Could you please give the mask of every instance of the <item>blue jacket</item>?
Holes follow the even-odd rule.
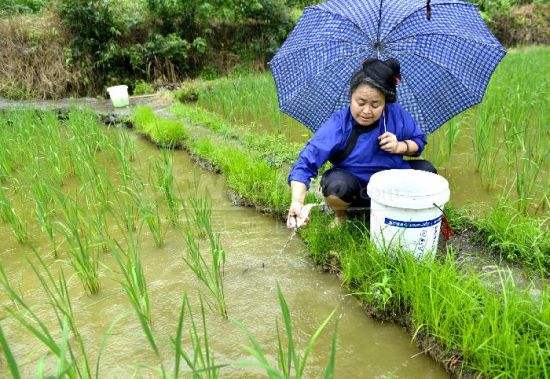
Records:
[[[355,123],[348,105],[332,115],[316,132],[300,153],[297,161],[291,170],[287,182],[294,181],[302,182],[309,188],[311,179],[316,176],[320,167],[338,152],[343,150]],[[365,184],[369,180],[371,175],[382,170],[389,169],[410,168],[401,155],[394,154],[383,151],[379,146],[378,136],[384,133],[384,124],[381,118],[373,129],[360,135],[354,149],[345,159],[334,166],[348,171],[356,176]],[[415,123],[411,115],[397,103],[389,103],[385,105],[384,115],[386,122],[386,130],[396,135],[399,142],[408,139],[414,141],[419,147],[417,157],[421,153],[427,142],[426,136]]]

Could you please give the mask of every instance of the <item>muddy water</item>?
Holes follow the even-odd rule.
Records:
[[[234,207],[227,200],[223,178],[199,170],[183,152],[174,152],[175,175],[185,191],[189,189],[189,181],[199,177],[201,192],[208,192],[212,198],[215,230],[219,231],[227,256],[225,283],[228,311],[231,318],[239,320],[254,333],[267,352],[274,358],[276,342],[275,320],[281,317],[276,295],[276,284],[280,284],[291,309],[298,345],[304,347],[315,328],[336,308],[339,319],[336,373],[339,378],[392,377],[412,377],[435,378],[447,376],[440,366],[419,352],[408,333],[398,327],[373,321],[364,314],[356,300],[344,294],[337,277],[319,272],[306,256],[306,249],[298,238],[294,238],[285,250],[281,250],[290,235],[281,223],[249,209]],[[70,291],[77,320],[93,366],[103,343],[105,345],[100,362],[100,377],[158,377],[158,361],[152,353],[129,303],[118,282],[120,276],[113,272],[115,265],[107,254],[102,256],[101,292],[97,295],[85,295],[78,279],[73,275],[68,262],[61,259],[55,261],[47,255],[47,242],[38,229],[31,229],[33,241],[54,270],[61,266],[69,276]],[[175,335],[178,314],[183,294],[188,293],[198,322],[198,291],[206,292],[181,259],[185,246],[181,233],[171,230],[167,236],[166,246],[161,249],[155,247],[150,236],[144,233],[141,244],[142,256],[152,304],[154,330],[167,371],[171,372],[174,362],[170,339]],[[6,225],[0,223],[0,261],[11,281],[46,324],[55,329],[55,319],[25,258],[30,256],[30,252],[18,245]],[[221,319],[214,310],[207,310],[208,331],[218,364],[230,364],[221,371],[222,377],[264,377],[264,371],[257,369],[236,367],[234,363],[248,357],[243,348],[247,343],[246,337],[232,322]],[[46,355],[46,349],[10,318],[2,320],[2,327],[18,361],[24,377],[34,377],[38,361]],[[318,343],[308,365],[307,377],[319,376],[324,368],[330,344],[332,325]],[[139,161],[159,153],[156,149],[137,139]],[[7,376],[7,368],[2,359],[0,376]],[[8,304],[3,292],[0,296],[2,305]],[[46,367],[52,367],[51,358],[46,358]]]

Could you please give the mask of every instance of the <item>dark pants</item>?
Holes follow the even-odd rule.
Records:
[[[364,211],[370,209],[370,199],[367,193],[367,186],[368,182],[361,181],[359,178],[347,171],[339,168],[333,168],[326,171],[321,178],[321,183],[322,192],[325,197],[332,195],[337,197],[347,203],[350,203],[349,211]],[[412,169],[436,173],[438,172],[433,165],[428,161],[424,160],[411,160],[407,162]]]

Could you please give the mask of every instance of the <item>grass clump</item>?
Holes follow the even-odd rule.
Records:
[[[296,158],[301,148],[301,144],[289,142],[283,134],[272,135],[258,130],[249,130],[245,127],[238,125],[228,123],[221,117],[200,107],[183,104],[176,104],[172,109],[173,113],[186,119],[191,123],[203,126],[227,138],[238,140],[246,147],[254,151],[272,166],[279,167],[285,164],[291,164]]]
[[[150,138],[157,146],[165,148],[177,148],[188,138],[188,134],[183,124],[178,121],[170,119],[160,118],[156,116],[152,108],[145,106],[139,106],[134,109],[132,116],[132,121],[138,132]]]
[[[548,305],[550,294],[546,289],[541,292],[540,297],[534,298],[526,291],[518,289],[511,281],[504,278],[492,288],[488,288],[482,277],[475,274],[463,274],[457,267],[451,251],[443,261],[432,260],[418,261],[408,253],[396,252],[393,259],[387,252],[379,251],[370,243],[367,231],[352,223],[340,230],[339,239],[327,237],[327,221],[316,213],[312,217],[312,222],[302,233],[315,260],[328,266],[334,256],[337,260],[345,286],[368,305],[370,313],[382,318],[409,317],[408,322],[416,337],[431,335],[440,343],[447,353],[443,359],[453,363],[448,366],[456,370],[473,370],[489,378],[510,372],[512,377],[543,377],[547,374],[546,361],[550,357]]]
[[[190,148],[194,153],[211,162],[221,169],[222,173],[226,176],[228,185],[247,201],[269,208],[273,213],[284,214],[290,201],[290,196],[286,179],[286,174],[275,170],[268,164],[258,157],[225,143],[215,144],[207,139],[198,139]]]

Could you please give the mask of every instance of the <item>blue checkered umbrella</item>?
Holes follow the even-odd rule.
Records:
[[[366,58],[397,58],[401,65],[401,81],[398,87],[398,102],[411,113],[424,132],[432,132],[453,116],[481,101],[492,72],[505,54],[505,50],[487,28],[475,6],[464,1],[448,0],[329,0],[324,3],[306,8],[295,28],[269,64],[275,80],[281,110],[315,131],[333,112],[349,103],[349,79]]]

